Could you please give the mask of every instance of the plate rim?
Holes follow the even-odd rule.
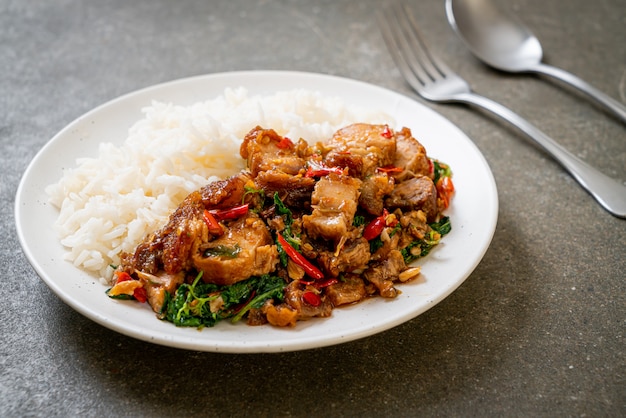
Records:
[[[431,108],[418,101],[399,92],[363,81],[339,76],[299,71],[271,70],[256,71],[252,70],[214,73],[181,78],[152,85],[129,92],[102,103],[74,119],[48,140],[38,151],[27,166],[20,180],[15,196],[14,215],[18,238],[25,256],[40,278],[61,300],[82,315],[107,328],[133,338],[166,346],[201,351],[241,353],[279,352],[294,351],[323,347],[360,339],[393,328],[422,314],[449,296],[469,277],[484,257],[494,236],[498,220],[499,203],[496,182],[488,163],[482,153],[471,139],[453,123]],[[282,76],[309,78],[343,84],[347,83],[381,93],[394,95],[409,101],[431,115],[439,118],[465,140],[467,146],[473,147],[482,164],[489,181],[491,201],[485,211],[490,214],[486,227],[488,238],[483,243],[472,264],[453,285],[441,292],[420,310],[403,315],[374,329],[362,329],[334,340],[314,341],[301,340],[297,343],[280,346],[271,344],[267,345],[248,345],[233,341],[229,344],[223,341],[216,345],[205,344],[193,338],[187,339],[163,336],[156,337],[148,332],[136,332],[111,322],[106,316],[89,309],[85,302],[76,300],[70,297],[57,282],[49,278],[47,273],[33,252],[24,233],[22,215],[23,198],[28,180],[37,166],[46,155],[46,151],[58,141],[61,141],[65,133],[81,121],[107,108],[151,91],[158,91],[178,84],[214,80],[218,82],[220,78],[275,77]],[[319,320],[324,321],[333,320],[332,317]]]

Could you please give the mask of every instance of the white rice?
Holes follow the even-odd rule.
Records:
[[[76,161],[76,168],[66,171],[60,181],[45,188],[52,204],[61,210],[54,226],[66,251],[65,258],[77,266],[106,279],[111,278],[111,266],[120,263],[119,252],[132,252],[146,235],[153,232],[166,223],[170,214],[189,193],[212,181],[233,175],[245,167],[245,162],[239,155],[239,148],[244,135],[257,125],[274,129],[280,134],[295,140],[303,138],[312,143],[326,140],[339,128],[354,122],[393,123],[389,116],[375,112],[348,106],[342,100],[306,90],[286,91],[267,96],[250,96],[245,88],[227,89],[217,98],[188,106],[178,106],[170,103],[154,102],[143,110],[145,117],[132,126],[124,143],[120,147],[109,143],[101,143],[96,158],[81,158]]]

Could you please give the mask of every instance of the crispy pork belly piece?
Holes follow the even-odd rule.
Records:
[[[395,182],[393,178],[384,173],[376,173],[364,179],[360,190],[359,205],[369,213],[373,215],[379,216],[383,213],[384,205],[384,197],[393,191]]]
[[[320,305],[314,306],[306,302],[303,297],[305,292],[311,292],[318,293],[318,290],[311,286],[304,286],[298,281],[293,281],[285,287],[285,302],[291,309],[296,311],[298,320],[316,317],[327,317],[331,315],[332,309],[332,304],[328,298],[324,295],[320,295]]]
[[[438,212],[437,201],[437,190],[435,185],[429,177],[423,176],[409,179],[396,185],[392,192],[385,200],[385,206],[391,210],[399,208],[404,212],[416,210],[421,210],[426,214],[428,221],[433,221]]]
[[[426,150],[422,144],[418,140],[413,137],[409,128],[404,127],[396,133],[396,152],[393,166],[403,169],[403,171],[393,175],[399,181],[412,177],[427,176],[432,176],[431,164],[427,155]]]
[[[241,172],[224,180],[216,181],[203,186],[199,191],[203,203],[206,209],[227,209],[242,204],[246,191],[245,186],[252,183],[252,179],[249,172]]]
[[[248,173],[242,173],[228,179],[211,183],[197,191],[190,193],[172,214],[165,226],[145,239],[136,249],[132,256],[125,255],[122,259],[123,268],[130,271],[137,271],[153,275],[161,274],[174,275],[191,267],[191,253],[193,248],[202,242],[206,242],[209,238],[207,226],[203,218],[203,213],[206,208],[227,208],[241,203],[244,193],[244,186],[250,179]]]
[[[353,241],[346,242],[340,249],[340,251],[320,251],[317,260],[324,271],[332,277],[338,277],[341,273],[350,272],[366,268],[367,264],[370,260],[370,249],[369,242],[365,239],[361,237]]]
[[[208,229],[203,218],[204,209],[213,209],[228,208],[241,203],[245,192],[244,186],[250,179],[249,174],[244,172],[224,180],[213,182],[189,194],[172,214],[164,227],[147,237],[142,243],[138,245],[133,255],[122,255],[122,268],[129,271],[141,271],[145,273],[155,275],[160,271],[172,275],[191,267],[191,252],[193,247],[208,240]]]
[[[335,307],[347,304],[358,302],[367,297],[368,295],[363,279],[359,275],[353,274],[347,274],[343,280],[331,285],[325,289],[325,293]]]
[[[246,135],[240,147],[240,155],[247,160],[247,165],[254,178],[259,172],[272,170],[276,170],[287,174],[296,175],[305,167],[305,159],[298,156],[297,147],[290,140],[281,136],[271,129],[264,129],[257,126]]]
[[[294,207],[303,208],[305,204],[311,200],[311,196],[316,182],[314,178],[297,175],[296,176],[284,173],[277,170],[260,171],[254,181],[257,189],[263,190],[266,196],[272,196],[277,192],[284,204],[290,207]]]
[[[209,242],[205,242],[197,246],[192,256],[193,266],[199,271],[203,271],[203,282],[221,285],[229,285],[247,279],[252,276],[267,274],[273,271],[279,260],[277,248],[274,244],[270,233],[264,222],[253,212],[249,212],[247,216],[229,223],[223,235]]]
[[[337,167],[343,169],[347,168],[349,175],[358,178],[363,178],[368,176],[361,174],[365,172],[364,165],[365,163],[364,156],[359,153],[351,153],[351,151],[335,149],[329,152],[326,156],[324,162],[328,167]]]
[[[170,216],[168,223],[161,229],[146,238],[142,243],[138,245],[132,257],[123,257],[123,269],[131,271],[140,271],[154,275],[163,270],[167,274],[175,274],[188,267],[189,254],[196,240],[206,238],[208,233],[206,225],[202,219],[204,208],[201,194],[196,190],[190,194]]]
[[[194,213],[194,217],[182,218],[178,219],[176,223],[176,229],[172,230],[164,237],[163,242],[162,260],[163,270],[168,274],[175,274],[190,267],[189,262],[192,248],[197,241],[202,241],[206,239],[208,235],[208,230],[206,224],[201,217],[199,213]]]
[[[391,250],[386,258],[372,265],[363,274],[363,276],[378,289],[380,296],[387,298],[396,298],[397,292],[392,283],[397,280],[399,275],[406,267],[402,254],[397,250]]]
[[[378,167],[393,165],[396,153],[396,142],[395,135],[387,125],[374,125],[362,123],[356,123],[338,130],[325,145],[330,150],[325,157],[327,165],[338,167],[349,167],[350,174],[362,179],[374,173]]]
[[[337,243],[341,240],[352,226],[353,219],[357,209],[357,204],[359,197],[361,181],[352,177],[332,173],[321,178],[316,184],[311,198],[312,214],[302,216],[303,226],[309,237],[325,239]]]
[[[176,274],[168,274],[162,271],[154,275],[139,271],[137,271],[137,276],[142,283],[147,295],[147,301],[155,313],[160,313],[165,302],[165,295],[168,293],[173,295],[178,287],[184,282],[185,277],[185,273],[182,271]]]

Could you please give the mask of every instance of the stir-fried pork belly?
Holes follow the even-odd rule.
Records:
[[[393,209],[400,209],[406,212],[416,210],[421,210],[426,214],[429,221],[433,221],[437,215],[438,211],[437,200],[437,190],[432,180],[426,176],[422,176],[409,179],[399,183],[385,200],[386,207]]]
[[[281,136],[271,129],[264,129],[257,126],[246,135],[240,148],[240,154],[242,158],[247,159],[247,166],[253,177],[257,176],[259,172],[275,170],[284,173],[293,175],[298,174],[301,169],[305,166],[305,159],[297,155],[297,148],[290,139]]]
[[[324,295],[319,293],[320,291],[312,285],[304,285],[298,281],[292,281],[285,289],[285,304],[298,313],[298,319],[309,319],[317,316],[322,317],[326,317],[330,316],[333,306],[329,299]],[[306,293],[315,295],[320,298],[318,303],[310,303],[305,296]]]
[[[237,244],[238,252],[243,256],[237,260],[254,261],[247,271],[267,273],[272,270],[278,259],[275,247],[266,244],[272,240],[263,222],[247,224],[237,228],[222,228],[211,231],[205,219],[205,211],[214,210],[228,211],[243,201],[245,194],[245,185],[252,181],[248,173],[243,172],[238,175],[224,180],[211,183],[197,191],[193,192],[184,200],[170,217],[168,223],[161,229],[150,235],[138,246],[133,254],[123,254],[121,270],[133,273],[143,282],[149,296],[156,292],[157,296],[147,299],[155,311],[161,311],[164,291],[172,292],[184,281],[185,273],[193,269],[205,272],[209,278],[214,277],[214,268],[206,254],[210,253],[211,242],[223,236],[224,230],[228,231],[227,237],[237,236],[239,238],[231,241],[233,245]],[[224,285],[251,277],[229,274],[220,279]],[[233,264],[225,257],[225,262],[220,264],[222,271],[231,273],[227,266]],[[261,225],[265,231],[265,239],[260,238],[262,230]],[[221,247],[228,248],[228,244]]]
[[[365,283],[360,275],[352,274],[344,275],[344,279],[330,286],[326,289],[326,293],[331,302],[335,306],[339,306],[357,302],[367,297],[369,293]]]
[[[278,135],[274,130],[261,128],[257,126],[247,134],[240,148],[240,155],[247,160],[247,164],[255,183],[256,187],[264,192],[266,196],[271,196],[278,192],[282,200],[289,206],[301,206],[310,201],[311,194],[315,185],[315,179],[301,175],[305,169],[308,157],[311,151],[307,143],[301,139],[295,145],[290,139]]]
[[[161,271],[167,274],[175,274],[187,267],[191,249],[195,240],[206,234],[206,226],[202,219],[202,213],[204,209],[201,193],[196,191],[189,195],[170,217],[169,221],[162,229],[147,237],[136,249],[133,255],[123,255],[122,260],[132,271],[136,270],[155,275]]]
[[[361,192],[359,198],[359,205],[370,214],[378,216],[383,213],[384,205],[384,197],[388,195],[393,191],[395,183],[394,178],[385,173],[375,173],[362,180]]]
[[[326,154],[326,160],[330,166],[349,167],[351,175],[362,179],[376,172],[377,168],[389,166],[394,162],[396,153],[396,144],[394,132],[386,125],[374,125],[358,123],[343,128],[337,131],[325,145],[332,150]]]
[[[308,236],[314,239],[319,238],[337,243],[345,237],[352,225],[357,208],[361,180],[352,177],[331,173],[321,178],[316,184],[311,198],[312,214],[303,216],[303,224]]]
[[[386,125],[372,125],[359,123],[341,128],[325,143],[312,146],[302,139],[295,141],[280,135],[275,131],[257,126],[246,135],[240,148],[240,154],[247,162],[247,169],[232,178],[212,183],[189,195],[174,212],[165,226],[145,239],[132,254],[123,254],[119,271],[130,274],[146,291],[147,300],[156,312],[162,312],[182,284],[196,283],[200,277],[219,298],[210,295],[212,315],[228,303],[222,293],[228,286],[271,275],[281,283],[282,297],[268,296],[248,308],[248,324],[255,325],[269,323],[276,326],[294,326],[298,320],[329,316],[334,307],[358,302],[372,295],[394,298],[398,293],[394,286],[396,282],[408,280],[420,273],[418,268],[408,268],[407,261],[415,259],[427,235],[432,232],[429,223],[440,221],[442,208],[438,201],[438,189],[433,182],[433,163],[407,127],[395,132]],[[276,282],[258,290],[269,294]],[[255,300],[256,292],[252,292],[247,298]],[[224,315],[233,315],[230,307]]]
[[[407,268],[402,255],[399,250],[391,250],[386,258],[375,263],[363,273],[364,278],[374,285],[378,290],[382,297],[391,298],[395,297],[397,295],[397,291],[394,287],[394,282],[398,280],[399,274]]]
[[[361,237],[352,240],[347,238],[343,244],[339,248],[330,250],[320,251],[317,256],[317,260],[323,270],[332,277],[337,277],[341,274],[364,269],[371,259],[370,246],[367,240]]]
[[[393,166],[402,169],[392,174],[398,180],[402,180],[416,176],[432,176],[432,164],[428,158],[424,146],[413,137],[410,130],[405,127],[395,134],[396,142],[396,152]]]
[[[199,271],[203,272],[203,280],[207,282],[222,285],[229,285],[247,279],[252,276],[267,274],[273,271],[278,261],[278,253],[267,225],[254,212],[250,212],[244,217],[236,220],[226,225],[224,234],[211,241],[199,243],[198,247],[192,254],[193,266]]]
[[[302,209],[306,207],[310,201],[316,182],[314,178],[287,174],[276,170],[260,171],[254,181],[257,188],[264,191],[265,195],[272,196],[276,193],[280,195],[285,204],[290,207],[297,207]]]

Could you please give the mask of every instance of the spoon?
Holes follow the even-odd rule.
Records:
[[[446,0],[446,12],[449,23],[473,54],[487,64],[497,69],[508,72],[522,72],[541,73],[563,81],[578,89],[606,107],[626,123],[626,107],[620,103],[576,76],[561,69],[542,63],[542,48],[538,40],[522,22],[514,16],[504,10],[497,7],[492,0]]]

